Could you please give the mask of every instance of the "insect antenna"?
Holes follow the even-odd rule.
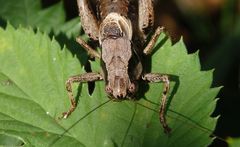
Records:
[[[75,126],[82,120],[88,116],[96,110],[100,108],[105,105],[111,101],[111,99],[108,99],[108,100],[102,103],[94,108],[88,112],[83,116],[80,118],[67,129],[65,129],[65,131],[61,134],[54,140],[53,141],[49,146],[49,147],[53,145],[62,138],[63,135],[65,134],[71,129]]]
[[[128,134],[131,127],[136,113],[137,107],[136,103],[135,102],[134,108],[134,112],[133,113],[130,121],[127,129],[123,138],[121,145],[121,147],[124,145],[126,139]]]
[[[214,137],[226,143],[228,142],[224,139],[225,138],[220,137],[213,133],[213,130],[210,129],[206,127],[201,125],[187,116],[186,116],[183,114],[176,112],[176,111],[169,108],[168,107],[168,111],[178,115],[185,119],[186,120],[188,120],[188,122],[186,122],[183,120],[176,117],[172,116],[169,114],[167,114],[167,116],[168,118],[183,122],[184,122],[184,125],[188,125],[194,128],[197,128],[205,133],[210,133],[211,135],[209,136]],[[149,110],[153,111],[158,114],[159,112],[159,111],[152,108],[146,106],[138,102],[137,101],[137,105],[141,106]],[[145,99],[144,100],[150,103],[158,106],[159,108],[159,104],[157,104],[149,100]]]

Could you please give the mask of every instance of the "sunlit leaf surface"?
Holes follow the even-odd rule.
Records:
[[[167,120],[172,130],[170,135],[164,134],[158,117],[158,113],[141,106],[143,105],[157,111],[162,91],[162,83],[150,84],[148,88],[143,89],[144,96],[138,101],[110,102],[97,109],[74,125],[72,125],[93,109],[97,107],[108,100],[104,90],[104,82],[96,82],[95,89],[91,97],[88,93],[87,84],[78,85],[74,85],[75,94],[80,94],[77,108],[67,120],[58,120],[58,117],[69,108],[70,104],[65,88],[65,81],[71,76],[85,72],[84,71],[78,59],[71,54],[66,48],[62,49],[54,39],[50,40],[48,36],[39,32],[35,33],[32,30],[20,28],[16,30],[9,25],[6,30],[0,29],[0,126],[1,134],[12,135],[18,136],[22,142],[27,146],[64,146],[109,147],[113,146],[136,147],[157,147],[161,146],[168,147],[200,147],[209,145],[212,140],[209,136],[212,133],[206,129],[213,130],[216,123],[216,118],[209,117],[213,111],[216,104],[215,98],[220,88],[211,88],[212,78],[212,71],[201,71],[201,69],[197,53],[188,55],[182,41],[178,42],[173,47],[168,39],[167,41],[164,35],[160,36],[155,52],[151,59],[151,71],[169,74],[171,75],[171,90],[169,96],[169,108],[167,112]],[[99,71],[100,67],[99,60],[91,62],[94,71]]]

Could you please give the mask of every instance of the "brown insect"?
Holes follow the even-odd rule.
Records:
[[[154,21],[153,4],[152,0],[138,0],[138,12],[132,7],[136,5],[130,5],[130,0],[99,0],[96,8],[97,12],[96,16],[91,6],[89,0],[77,0],[82,26],[86,34],[93,40],[98,41],[101,48],[101,53],[99,53],[95,50],[83,40],[81,38],[77,38],[77,42],[86,50],[91,57],[100,58],[102,63],[101,65],[103,71],[100,73],[86,73],[70,77],[66,82],[66,87],[71,104],[70,109],[66,112],[63,113],[63,118],[67,118],[76,108],[76,102],[73,95],[72,84],[76,82],[87,82],[105,80],[105,91],[111,99],[116,101],[129,100],[134,100],[138,89],[138,84],[141,79],[148,82],[163,82],[164,84],[159,112],[160,121],[166,133],[170,132],[170,128],[167,126],[165,115],[167,98],[167,94],[169,90],[169,79],[167,75],[163,75],[159,73],[145,73],[145,68],[142,61],[143,58],[151,53],[159,35],[163,29],[158,27],[145,47],[147,32],[153,27]]]

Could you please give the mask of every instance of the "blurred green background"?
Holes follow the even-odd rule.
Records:
[[[203,70],[215,69],[213,87],[224,85],[218,96],[219,98],[215,112],[211,115],[216,116],[220,116],[216,127],[215,134],[223,138],[230,137],[240,137],[240,120],[239,116],[240,110],[240,97],[239,93],[240,83],[240,66],[239,62],[240,48],[240,0],[154,0],[155,4],[155,8],[156,26],[164,26],[174,42],[178,41],[182,35],[189,52],[190,54],[199,50],[200,58]],[[76,0],[64,0],[64,6],[67,15],[66,19],[69,20],[78,16],[78,11],[76,3]],[[42,0],[43,9],[49,7],[59,2],[61,0]],[[226,147],[227,145],[223,142],[219,140],[215,140],[211,146],[216,147]],[[0,23],[6,23],[4,20],[0,19]]]

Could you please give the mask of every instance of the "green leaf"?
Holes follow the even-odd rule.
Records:
[[[68,37],[66,38],[70,38],[69,39],[73,37],[74,38],[78,37],[80,32],[81,32],[82,28],[80,21],[80,18],[76,17],[78,18],[75,18],[65,23],[59,27],[55,28],[55,35],[58,35],[62,33]]]
[[[65,81],[71,76],[84,72],[79,62],[76,57],[72,57],[71,53],[65,49],[61,50],[59,45],[55,40],[51,40],[45,35],[38,32],[36,34],[31,30],[24,29],[20,28],[16,30],[9,26],[6,30],[0,30],[0,62],[5,64],[0,64],[0,123],[1,131],[20,137],[26,145],[45,146],[70,146],[69,144],[77,146],[84,145],[88,147],[96,147],[131,146],[136,147],[145,146],[156,147],[160,146],[169,147],[179,146],[178,147],[206,146],[211,143],[210,130],[214,129],[217,119],[209,117],[213,111],[216,104],[215,98],[220,88],[211,88],[212,78],[212,71],[200,71],[200,65],[198,57],[198,53],[188,55],[182,41],[178,42],[173,47],[163,34],[159,39],[152,57],[148,60],[151,64],[151,71],[169,74],[172,79],[171,84],[171,91],[169,95],[168,115],[167,120],[172,130],[170,136],[164,134],[158,117],[158,113],[149,109],[158,111],[162,88],[162,83],[150,84],[148,89],[140,87],[146,92],[143,98],[138,101],[109,102],[100,107],[98,106],[108,101],[104,88],[104,82],[96,82],[95,89],[92,95],[88,95],[88,88],[86,83],[79,87],[79,83],[74,85],[74,91],[75,95],[80,95],[77,108],[67,120],[57,120],[62,112],[69,110],[70,103],[65,88]],[[100,62],[97,60],[91,63],[93,71],[100,71]],[[144,105],[150,109],[141,106]]]
[[[39,146],[47,146],[57,138],[65,130],[57,118],[60,112],[64,111],[64,103],[60,100],[67,94],[64,90],[64,84],[67,77],[74,73],[76,74],[80,72],[81,68],[79,63],[66,49],[60,50],[60,47],[55,40],[50,40],[47,35],[39,33],[35,34],[32,30],[20,29],[16,30],[9,25],[6,30],[0,30],[0,62],[2,63],[0,67],[0,110],[0,115],[0,129],[8,134],[20,136],[26,145]],[[69,144],[69,142],[74,145],[81,146],[81,143],[77,140],[68,136],[63,136],[60,141],[55,144],[57,147],[60,144]]]
[[[8,136],[7,134],[0,134],[0,144],[3,145],[4,144],[5,145],[9,145],[9,146],[13,145],[18,146],[20,146],[24,143],[16,136],[10,136],[12,135]]]
[[[155,128],[157,127],[161,127],[158,122],[158,113],[154,113],[148,125],[151,126],[145,129],[143,146],[158,146],[159,144],[170,147],[175,146],[185,147],[190,146],[206,146],[213,141],[209,137],[211,133],[209,130],[214,130],[217,119],[209,117],[214,109],[216,104],[216,100],[214,100],[220,88],[211,88],[212,78],[212,71],[200,71],[200,65],[198,56],[198,52],[188,55],[184,44],[182,40],[174,45],[172,47],[170,40],[167,40],[164,44],[152,57],[152,72],[158,72],[178,76],[174,81],[174,76],[172,76],[173,81],[171,83],[172,92],[169,98],[171,100],[168,113],[169,118],[168,121],[172,129],[172,133],[170,137]],[[150,86],[150,89],[145,97],[150,100],[158,103],[162,88],[157,84]],[[165,39],[160,39],[160,45]],[[175,95],[174,92],[174,88],[177,88]],[[158,107],[154,108],[158,110]]]
[[[87,52],[82,48],[79,45],[76,41],[76,37],[79,37],[79,33],[81,33],[82,29],[81,24],[79,20],[80,20],[79,16],[78,18],[75,18],[65,23],[58,27],[54,28],[54,35],[61,46],[66,46],[73,54],[77,56],[82,65],[85,65],[87,61]],[[83,37],[82,35],[81,37]]]
[[[227,140],[229,147],[239,147],[240,145],[240,139],[238,138],[228,138]]]
[[[35,28],[39,28],[43,31],[48,32],[52,31],[55,28],[63,24],[65,20],[65,14],[62,1],[59,3],[43,10],[41,10],[41,1],[39,0],[20,0],[22,1],[16,0],[10,0],[6,1],[4,0],[0,0],[0,15],[4,20],[8,21],[16,27],[20,25],[26,27],[30,26]]]
[[[87,60],[86,52],[81,48],[79,50],[79,45],[75,40],[76,36],[77,38],[82,29],[80,22],[78,17],[69,21],[65,22],[65,13],[63,3],[62,1],[48,8],[42,9],[40,0],[24,0],[20,1],[16,0],[10,0],[6,1],[0,0],[0,26],[4,26],[3,22],[6,21],[10,22],[16,28],[20,26],[25,27],[29,27],[43,31],[49,34],[49,36],[55,36],[57,41],[59,42],[62,47],[66,45],[68,49],[70,49],[73,54],[76,54],[81,63],[85,64]]]

